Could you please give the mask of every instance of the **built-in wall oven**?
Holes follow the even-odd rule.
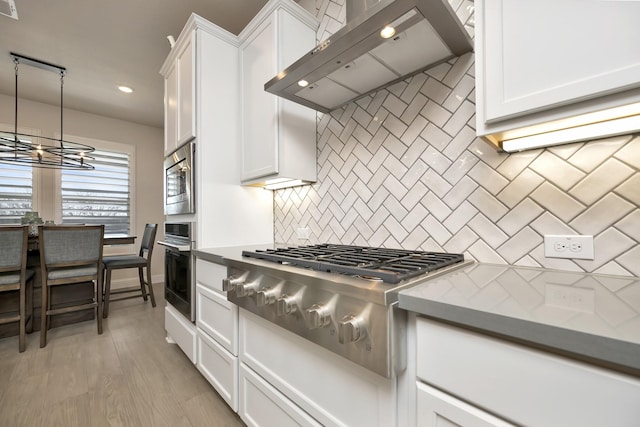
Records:
[[[189,214],[195,213],[194,171],[195,147],[195,143],[187,143],[165,158],[164,165],[165,178],[164,181],[165,206],[165,215]]]
[[[164,222],[164,240],[156,242],[165,248],[165,300],[174,307],[192,322],[195,322],[195,278],[194,257],[192,250],[195,246],[195,222]]]

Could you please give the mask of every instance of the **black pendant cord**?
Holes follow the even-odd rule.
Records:
[[[18,130],[17,126],[18,114],[18,67],[19,62],[17,58],[14,59],[15,67],[15,95],[14,118],[14,159],[17,159],[17,148]]]
[[[61,86],[60,95],[60,106],[61,110],[60,115],[60,147],[62,151],[60,152],[64,153],[63,135],[63,96],[64,76],[64,72],[62,69],[60,72],[60,88]],[[61,166],[63,163],[64,155],[60,156],[60,160]]]

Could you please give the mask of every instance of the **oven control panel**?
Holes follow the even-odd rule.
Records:
[[[391,364],[389,359],[390,347],[390,319],[389,310],[386,306],[365,301],[352,296],[327,289],[326,283],[319,287],[314,277],[277,277],[259,269],[228,267],[228,277],[223,280],[223,288],[227,293],[227,299],[237,305],[263,318],[313,342],[332,352],[336,353],[384,376],[390,376]]]

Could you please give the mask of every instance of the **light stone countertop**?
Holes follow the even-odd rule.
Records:
[[[480,263],[468,266],[401,291],[399,295],[399,307],[427,317],[541,348],[640,376],[640,279],[632,277],[610,276]]]
[[[208,248],[197,249],[193,251],[196,257],[204,260],[222,265],[225,265],[224,259],[242,259],[242,252],[245,250],[253,251],[260,250],[272,249],[277,246],[271,244],[248,244],[248,245],[224,247]]]

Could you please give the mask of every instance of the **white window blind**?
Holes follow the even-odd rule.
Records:
[[[4,163],[0,163],[0,224],[20,224],[20,218],[24,216],[25,212],[32,211],[33,203],[33,187],[32,170],[31,166],[19,165]]]
[[[61,174],[62,216],[62,224],[79,224],[94,225],[105,224],[105,234],[130,234],[131,215],[130,178],[130,154],[125,152],[110,151],[97,149],[91,154],[95,159],[90,162],[96,170],[71,170],[63,169]]]

